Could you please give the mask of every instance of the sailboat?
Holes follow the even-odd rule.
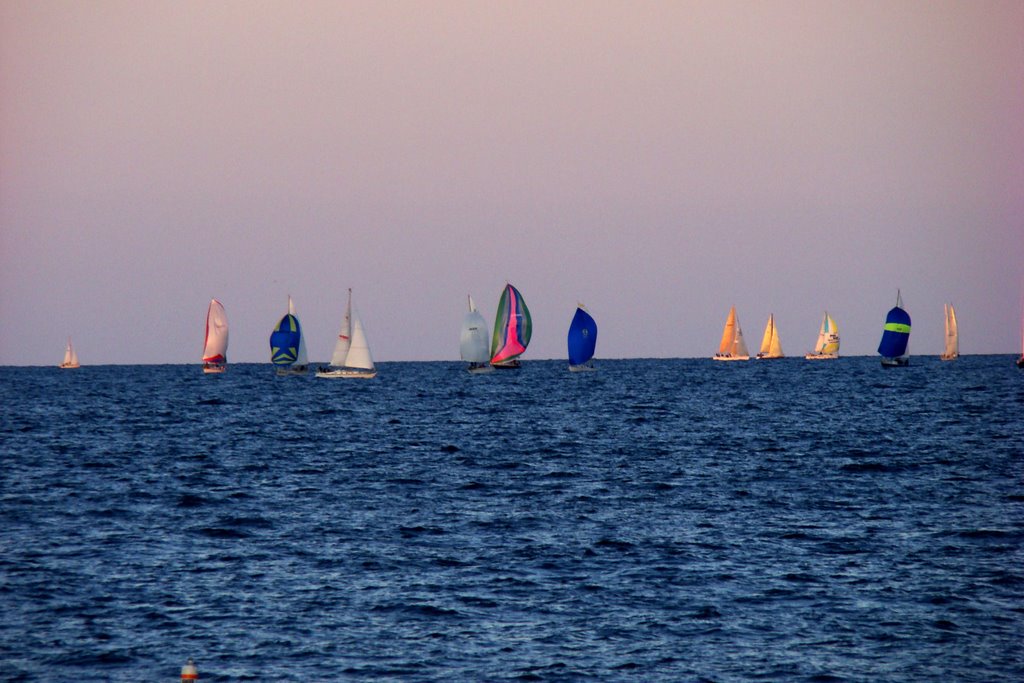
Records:
[[[883,333],[877,352],[882,356],[881,363],[883,367],[903,367],[909,364],[908,344],[911,327],[911,319],[909,315],[902,307],[901,295],[898,289],[896,306],[889,311],[887,315]]]
[[[69,335],[63,360],[59,367],[62,369],[75,369],[80,367],[80,366],[77,354],[72,344],[71,339]]]
[[[939,358],[944,361],[953,360],[959,356],[958,333],[957,322],[954,307],[950,304],[944,304],[945,332],[945,345],[943,354]]]
[[[813,351],[806,354],[804,359],[813,360],[819,360],[836,359],[839,357],[840,339],[838,328],[835,320],[825,311],[816,344]]]
[[[330,366],[325,368],[319,368],[316,373],[317,378],[374,378],[377,374],[362,324],[357,312],[352,308],[352,290],[349,288],[347,306],[332,356]]]
[[[488,362],[490,358],[489,349],[491,340],[489,331],[485,320],[475,306],[472,296],[468,296],[468,311],[463,319],[460,337],[460,353],[461,359],[469,364],[467,369],[470,373],[479,374],[493,371],[493,367]]]
[[[495,320],[494,331],[491,343],[491,365],[499,369],[515,369],[521,366],[519,358],[526,350],[532,335],[532,319],[523,297],[515,287],[507,283],[501,295]]]
[[[770,313],[762,340],[760,350],[756,355],[756,359],[778,359],[784,357],[781,347],[780,339],[774,321],[774,316]]]
[[[1016,361],[1016,366],[1019,368],[1024,369],[1024,306],[1022,306],[1021,331],[1021,355]]]
[[[582,304],[578,304],[576,311],[570,325],[567,337],[569,368],[571,372],[591,371],[595,370],[592,360],[595,352],[598,329],[595,321]]]
[[[734,306],[730,308],[718,351],[712,358],[717,361],[742,361],[749,360],[749,355]]]
[[[270,335],[271,361],[277,368],[277,375],[282,376],[304,374],[308,371],[308,362],[306,349],[300,323],[291,297],[288,296],[288,312],[279,322]]]
[[[222,373],[226,371],[227,360],[226,356],[228,344],[228,325],[225,310],[222,304],[217,299],[211,299],[208,310],[206,325],[206,330],[202,360],[204,373]]]

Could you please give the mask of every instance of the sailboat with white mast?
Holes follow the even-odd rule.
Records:
[[[485,320],[482,315],[477,309],[471,295],[468,295],[468,311],[463,318],[460,336],[460,355],[462,360],[468,363],[467,369],[470,373],[477,374],[491,372],[495,369],[489,363],[490,355],[489,350],[491,342],[490,331]]]
[[[839,358],[840,338],[838,327],[836,321],[825,311],[823,319],[819,330],[819,334],[813,351],[806,354],[804,359],[813,360],[826,360]]]
[[[227,366],[228,326],[225,309],[217,299],[211,299],[208,309],[203,355],[203,371],[208,374],[225,372]]]
[[[712,358],[717,361],[744,361],[749,360],[749,354],[736,313],[735,306],[731,306],[724,328],[718,351]]]
[[[64,357],[62,363],[58,366],[62,369],[75,369],[80,367],[80,366],[77,354],[72,344],[71,338],[69,335],[66,346]]]
[[[770,314],[763,336],[760,349],[756,355],[756,359],[779,359],[784,357],[778,332],[774,320],[773,314]]]
[[[348,300],[345,313],[332,356],[330,366],[325,368],[319,368],[316,373],[317,378],[358,378],[367,379],[374,378],[377,374],[363,326],[357,312],[352,305],[352,289],[348,289]]]
[[[952,304],[944,304],[945,334],[945,344],[944,351],[940,356],[940,360],[947,361],[956,359],[959,355],[958,329],[956,317],[954,308]]]

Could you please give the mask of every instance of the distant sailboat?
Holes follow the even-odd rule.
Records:
[[[62,369],[75,369],[80,367],[80,366],[77,354],[72,344],[71,339],[69,335],[62,363],[58,366]]]
[[[471,296],[468,296],[468,311],[463,319],[460,337],[460,351],[461,359],[469,364],[467,369],[470,373],[479,374],[493,371],[493,367],[488,362],[490,358],[489,349],[491,341],[486,321],[477,309]]]
[[[946,361],[955,359],[959,356],[958,331],[956,316],[952,304],[944,304],[945,324],[945,345],[943,354],[940,356],[940,360]]]
[[[719,361],[732,361],[749,360],[749,355],[734,306],[730,309],[721,340],[719,348],[713,359]]]
[[[228,326],[225,309],[221,303],[215,299],[211,299],[208,310],[203,356],[203,373],[222,373],[226,370],[227,360],[226,356],[228,344]]]
[[[305,374],[308,370],[308,362],[306,349],[300,323],[291,297],[288,296],[288,313],[282,318],[274,329],[270,336],[271,358],[272,363],[277,366],[277,375],[282,376],[297,374]]]
[[[579,304],[570,325],[567,338],[569,366],[571,372],[590,371],[595,370],[592,360],[595,352],[598,329],[594,318],[587,312],[582,304]]]
[[[887,315],[883,333],[877,352],[882,356],[881,363],[883,367],[903,367],[909,364],[908,344],[911,327],[911,319],[909,315],[902,307],[901,295],[898,289],[896,306],[889,311]]]
[[[781,347],[780,339],[774,321],[774,316],[770,313],[762,340],[760,350],[756,357],[758,359],[776,359],[784,357]]]
[[[510,369],[519,368],[521,364],[519,358],[525,351],[530,341],[532,333],[532,319],[524,299],[516,288],[510,284],[506,284],[500,298],[495,320],[494,331],[491,343],[491,365],[500,369]]]
[[[352,305],[352,290],[349,288],[347,306],[329,367],[318,369],[316,376],[320,378],[358,378],[367,379],[374,378],[377,374],[361,320]]]
[[[823,318],[819,332],[818,338],[813,351],[805,355],[805,359],[814,360],[836,359],[839,357],[840,339],[838,327],[835,321],[826,311]]]

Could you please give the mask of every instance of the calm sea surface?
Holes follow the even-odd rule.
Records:
[[[4,367],[0,388],[0,679],[19,681],[176,681],[187,657],[194,657],[203,681],[333,680],[940,681],[1023,681],[1024,674],[1024,376],[1007,356],[973,356],[949,363],[918,356],[907,369],[882,370],[876,358],[725,363],[697,360],[602,361],[596,374],[568,374],[564,362],[527,361],[521,371],[470,377],[458,363],[382,363],[376,381],[276,378],[270,365],[233,365],[224,376],[204,376],[198,366],[102,366],[68,370]]]

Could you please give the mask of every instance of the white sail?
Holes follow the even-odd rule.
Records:
[[[206,363],[226,363],[228,343],[228,326],[225,309],[217,299],[212,299],[209,305],[206,326],[206,336],[202,360]]]
[[[297,369],[304,369],[308,364],[308,358],[305,341],[305,334],[302,332],[301,323],[299,328],[300,334],[299,345],[296,358],[293,367]],[[289,294],[288,301],[288,308],[289,314],[294,316],[298,319],[292,299]]]
[[[331,360],[331,365],[337,367],[345,367],[351,344],[352,329],[351,318],[351,288],[348,291],[348,302],[342,323],[334,349]]]
[[[714,360],[749,360],[749,355],[735,309],[735,307],[731,307],[724,329],[718,352],[714,355]]]
[[[462,360],[471,363],[488,363],[490,356],[489,352],[490,344],[490,331],[485,320],[476,308],[471,296],[468,299],[469,310],[463,319],[460,340],[460,353]]]
[[[345,314],[329,367],[320,367],[315,376],[323,378],[362,378],[369,379],[376,376],[376,371],[363,326],[356,310],[352,304],[352,292],[349,288]]]
[[[72,344],[71,339],[69,335],[66,347],[63,361],[60,366],[61,368],[70,369],[79,367],[79,362],[77,354]]]
[[[840,346],[840,339],[837,325],[835,321],[826,311],[824,314],[817,340],[811,353],[806,354],[806,359],[827,359],[838,358],[838,354]]]
[[[944,352],[941,357],[944,360],[951,360],[957,358],[959,354],[958,339],[958,331],[955,311],[952,304],[944,304],[945,320],[945,345]]]
[[[761,358],[782,358],[783,354],[780,341],[774,321],[774,316],[770,313],[762,340],[760,350],[756,357]]]
[[[362,324],[357,312],[351,312],[352,328],[351,344],[346,359],[346,367],[368,370],[373,370],[374,364]]]

